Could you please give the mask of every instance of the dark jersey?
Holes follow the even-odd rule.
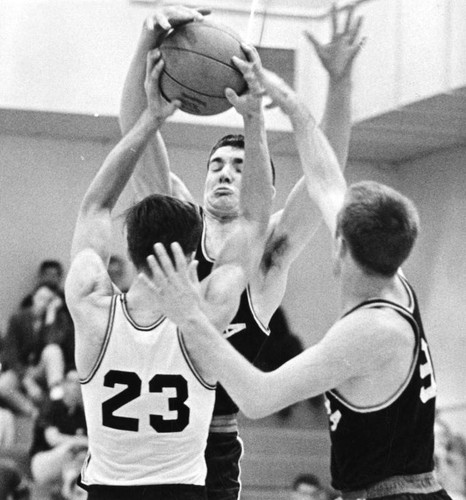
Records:
[[[229,326],[223,334],[236,349],[247,359],[252,362],[255,360],[262,346],[269,334],[269,329],[262,324],[256,316],[251,302],[249,290],[247,289],[242,293],[238,310],[234,318]],[[216,398],[214,410],[214,415],[224,415],[238,413],[238,407],[228,395],[222,386],[218,383],[216,393]],[[200,280],[206,277],[211,272],[214,261],[207,254],[205,247],[205,224],[204,222],[203,234],[196,255],[198,262],[198,275]]]
[[[410,306],[406,308],[386,300],[374,299],[363,302],[350,311],[345,316],[361,308],[391,308],[408,321],[412,327],[415,337],[415,349],[409,374],[403,384],[393,396],[383,403],[373,407],[357,407],[344,399],[337,391],[331,390],[326,394],[331,438],[331,462],[332,484],[335,489],[346,491],[364,489],[369,485],[396,475],[410,475],[433,471],[434,424],[436,388],[434,373],[428,346],[424,332],[416,297],[410,286],[404,278],[400,277],[410,296]]]

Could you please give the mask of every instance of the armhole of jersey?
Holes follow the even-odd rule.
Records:
[[[414,313],[415,303],[414,293],[409,283],[402,273],[400,271],[397,275],[399,278],[407,293],[409,297],[409,305],[407,309],[409,310],[412,315],[413,311]]]
[[[410,382],[415,371],[421,348],[421,339],[420,328],[410,311],[403,307],[389,301],[379,300],[361,306],[357,309],[368,308],[376,308],[387,307],[393,309],[408,321],[413,331],[415,338],[415,343],[413,356],[408,374],[397,390],[388,398],[383,402],[376,405],[365,407],[356,406],[351,403],[334,389],[329,391],[340,403],[355,412],[362,413],[367,413],[382,410],[395,402],[399,398]]]
[[[256,323],[263,332],[268,336],[270,335],[270,329],[269,327],[264,325],[258,317],[256,313],[252,302],[252,298],[249,283],[246,288],[246,291],[249,307],[253,317]]]
[[[193,374],[199,382],[203,387],[209,390],[216,390],[216,384],[213,385],[204,380],[204,379],[199,373],[195,367],[190,357],[187,349],[184,343],[184,340],[181,332],[179,328],[177,328],[177,334],[179,343],[181,350],[186,362]]]
[[[214,259],[210,257],[207,251],[206,244],[206,230],[205,215],[203,210],[201,210],[202,224],[203,224],[201,238],[200,244],[201,250],[201,252],[203,256],[206,261],[213,264],[215,261]]]
[[[90,373],[85,377],[80,379],[80,383],[83,385],[91,381],[93,377],[98,369],[102,361],[106,351],[110,338],[113,327],[116,305],[119,295],[114,294],[112,297],[107,324],[105,335],[103,340],[99,354],[94,365],[91,369]]]

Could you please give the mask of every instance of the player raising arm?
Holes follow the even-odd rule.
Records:
[[[174,498],[205,499],[205,483],[206,469],[204,451],[214,403],[216,379],[208,366],[204,368],[193,361],[184,343],[182,332],[163,315],[154,292],[145,282],[151,271],[146,261],[157,241],[165,245],[179,240],[185,258],[191,259],[198,245],[202,224],[198,208],[191,204],[166,195],[152,195],[130,208],[126,215],[128,253],[138,272],[126,294],[115,293],[107,269],[112,243],[111,213],[149,139],[178,107],[178,102],[168,103],[160,96],[159,79],[163,64],[157,49],[148,53],[145,83],[147,105],[137,122],[110,153],[85,194],[78,216],[72,246],[72,261],[65,288],[68,305],[75,325],[76,339],[76,363],[81,383],[89,438],[89,452],[82,471],[81,483],[89,492],[88,500],[146,500],[150,498]],[[237,230],[221,249],[212,272],[201,284],[200,292],[207,317],[220,331],[226,327],[237,309],[240,296],[249,278],[250,271],[262,254],[270,212],[272,194],[267,145],[263,135],[261,99],[250,82],[251,92],[239,97],[232,91],[227,94],[243,117],[256,141],[244,152],[253,168],[244,169],[244,186],[238,193],[240,208]]]
[[[433,472],[433,455],[436,388],[433,367],[417,301],[413,289],[398,270],[413,248],[418,232],[418,214],[412,202],[388,186],[368,181],[346,186],[335,161],[318,166],[308,157],[309,146],[315,139],[313,118],[289,87],[275,75],[261,71],[257,76],[273,100],[291,119],[310,195],[316,201],[333,233],[334,243],[333,260],[334,272],[340,281],[340,317],[319,342],[273,372],[263,373],[252,366],[222,338],[203,313],[193,276],[187,272],[184,259],[175,244],[176,266],[167,260],[164,249],[156,248],[159,264],[152,263],[152,271],[159,281],[163,277],[166,286],[156,291],[166,313],[182,325],[190,351],[201,364],[209,364],[244,413],[251,418],[260,418],[296,402],[325,392],[328,400],[329,426],[332,446],[331,463],[332,485],[346,498],[405,498],[409,494],[421,499],[449,499],[448,495],[438,483]]]

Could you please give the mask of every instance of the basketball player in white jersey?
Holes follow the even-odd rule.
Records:
[[[412,251],[418,232],[418,214],[412,202],[391,187],[368,181],[347,186],[336,161],[316,167],[309,156],[314,138],[315,121],[290,88],[273,73],[262,71],[256,75],[274,101],[289,117],[292,123],[310,195],[319,207],[334,238],[333,271],[340,281],[340,319],[330,328],[321,341],[273,372],[265,373],[256,369],[225,341],[203,313],[193,274],[187,274],[185,258],[176,246],[176,270],[161,249],[157,249],[158,264],[152,259],[151,266],[154,279],[165,281],[165,289],[156,291],[167,315],[181,324],[189,350],[198,362],[211,369],[210,376],[217,377],[244,413],[251,418],[261,418],[299,401],[326,392],[332,450],[331,459],[332,487],[341,491],[343,499],[361,499],[446,500],[450,498],[435,477],[433,460],[436,387],[433,367],[416,297],[413,290],[400,271],[400,267]]]
[[[66,282],[66,299],[75,324],[76,340],[76,364],[81,381],[89,439],[89,452],[81,473],[81,483],[89,492],[89,500],[147,500],[204,499],[206,470],[204,451],[214,403],[215,381],[204,376],[204,370],[193,361],[184,345],[183,332],[162,314],[155,295],[144,277],[150,273],[146,260],[157,241],[166,245],[179,240],[186,258],[191,259],[198,245],[202,224],[198,208],[191,204],[166,195],[149,196],[128,210],[126,217],[128,254],[139,273],[126,294],[116,293],[106,269],[112,248],[112,210],[149,140],[180,103],[167,103],[160,95],[159,78],[163,65],[159,50],[148,53],[145,85],[148,103],[134,127],[109,154],[84,196],[76,224],[72,246],[72,262]],[[232,91],[228,94],[235,107],[243,116],[245,127],[255,139],[244,152],[251,168],[244,170],[245,183],[240,191],[241,214],[237,232],[225,242],[211,274],[202,283],[202,294],[209,319],[220,329],[224,329],[234,315],[251,270],[262,254],[272,198],[272,187],[266,140],[263,134],[261,96],[249,93],[239,97]]]
[[[267,246],[262,259],[242,296],[238,312],[224,333],[235,348],[249,360],[254,361],[269,334],[269,321],[284,297],[290,266],[309,241],[321,221],[321,215],[309,199],[304,180],[301,179],[289,195],[284,208],[273,215],[269,223]],[[235,163],[243,158],[245,144],[254,139],[246,136],[227,135],[216,143],[208,156],[203,205],[203,235],[196,257],[199,262],[198,271],[200,280],[207,275],[227,235],[234,231],[237,223],[238,207],[235,193],[243,181]],[[359,32],[362,18],[353,19],[354,6],[345,9],[344,22],[340,21],[335,5],[331,12],[332,35],[329,44],[321,44],[308,33],[319,57],[329,76],[328,96],[322,126],[343,167],[346,162],[350,131],[351,78],[353,62],[360,48]],[[207,484],[209,500],[237,500],[240,490],[240,458],[242,454],[242,445],[238,435],[237,416],[238,408],[222,387],[218,384],[213,418],[206,453],[208,468]],[[123,91],[120,118],[120,123],[123,134],[132,127],[144,102],[143,83],[145,54],[162,40],[168,30],[186,22],[200,22],[209,11],[192,9],[182,6],[173,5],[157,9],[144,26],[128,72]],[[157,134],[146,150],[132,180],[139,197],[155,192],[170,194],[192,201],[191,194],[179,178],[170,172],[167,151],[161,134]],[[327,152],[315,141],[314,162],[327,162]]]

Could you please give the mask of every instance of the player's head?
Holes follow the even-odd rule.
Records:
[[[62,282],[63,274],[63,267],[60,261],[54,260],[45,260],[40,263],[38,274],[38,283],[43,284],[50,284],[54,286],[60,287]]]
[[[128,209],[125,219],[127,237],[128,253],[137,270],[149,272],[146,260],[149,255],[154,253],[153,247],[155,243],[159,242],[163,244],[171,257],[170,243],[178,242],[183,250],[185,255],[189,256],[196,251],[202,230],[202,223],[198,208],[194,205],[169,196],[161,195],[152,195],[145,198],[140,202]]]
[[[245,141],[244,136],[240,134],[235,135],[231,134],[223,137],[214,145],[210,153],[207,168],[207,173],[204,194],[204,205],[206,209],[223,216],[234,216],[238,214],[239,210],[240,192],[243,168]],[[275,181],[275,172],[272,160],[271,163],[273,184]]]
[[[414,245],[419,229],[419,218],[416,208],[410,200],[395,190],[385,185],[370,181],[364,181],[349,186],[345,198],[344,203],[337,220],[337,241],[340,236],[343,247],[347,247],[351,256],[359,267],[368,274],[389,277],[393,276],[409,255]]]
[[[291,499],[294,500],[325,500],[326,496],[326,492],[322,486],[320,481],[315,475],[311,474],[300,474],[293,480]]]

